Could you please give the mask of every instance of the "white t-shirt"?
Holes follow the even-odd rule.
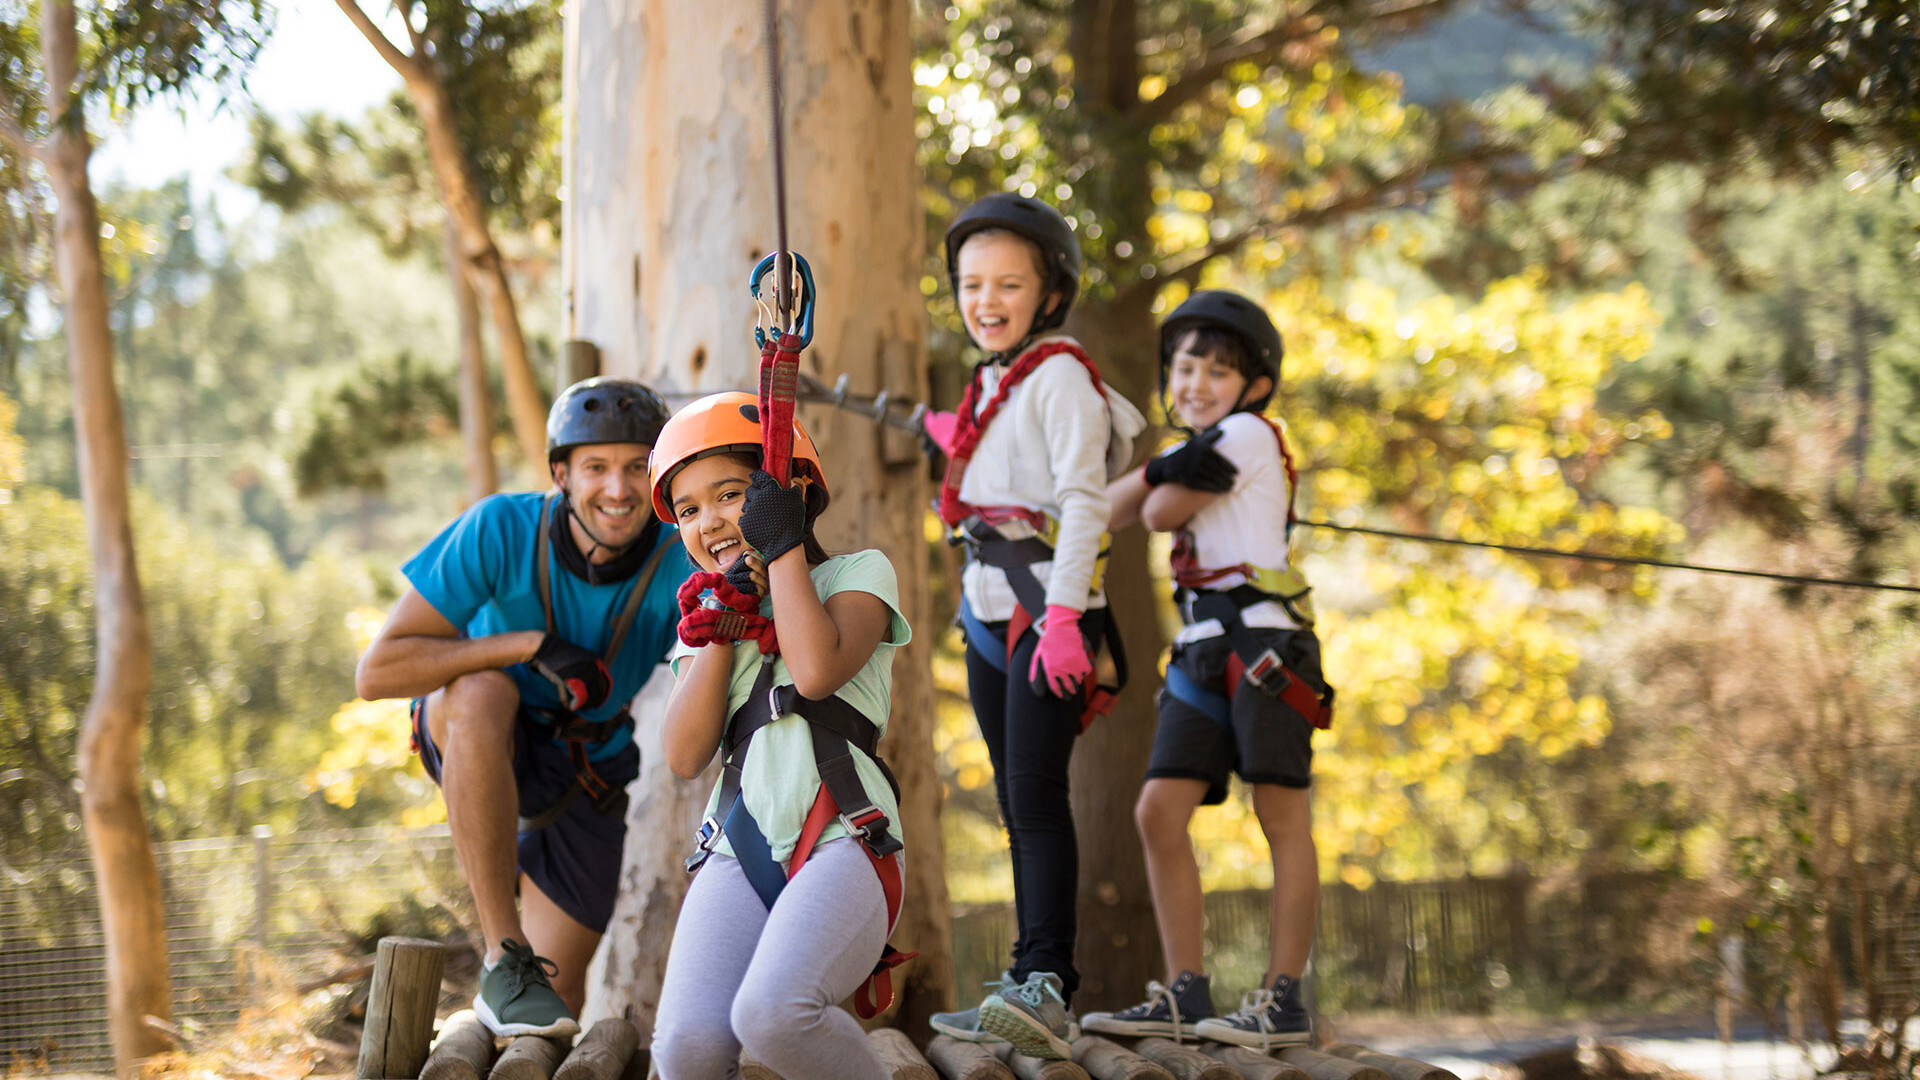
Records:
[[[1192,535],[1197,564],[1205,570],[1245,564],[1274,570],[1288,566],[1288,511],[1291,489],[1278,441],[1271,426],[1258,415],[1238,411],[1219,422],[1222,434],[1214,448],[1239,470],[1232,488],[1206,504],[1185,526]],[[1268,601],[1243,609],[1242,619],[1248,627],[1296,629],[1301,625],[1277,602]],[[1219,621],[1207,618],[1183,627],[1176,635],[1174,644],[1185,644],[1223,634]],[[1248,582],[1245,576],[1236,572],[1207,587],[1224,590]]]

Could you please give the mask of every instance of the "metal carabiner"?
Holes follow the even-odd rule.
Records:
[[[766,255],[754,268],[749,282],[750,294],[763,312],[768,312],[779,330],[786,333],[795,333],[800,339],[799,349],[807,347],[812,340],[815,296],[815,284],[809,265],[803,256],[796,253],[789,253],[800,279],[800,288],[796,290],[796,314],[793,326],[778,326],[780,313],[773,311],[761,296],[761,281],[776,265],[778,253]],[[757,318],[754,332],[757,345],[764,348],[766,344],[766,331]]]

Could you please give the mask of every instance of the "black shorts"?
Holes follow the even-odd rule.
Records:
[[[611,917],[618,890],[626,827],[624,813],[601,813],[583,792],[557,821],[542,829],[520,833],[517,841],[518,867],[571,918],[597,932],[603,932]],[[532,817],[551,807],[575,783],[575,769],[565,744],[546,734],[543,725],[522,711],[514,731],[513,768],[521,817]],[[608,760],[593,762],[594,771],[614,789],[623,789],[638,776],[639,750],[631,744]],[[425,699],[415,699],[412,710],[414,743],[426,772],[438,784],[440,780],[440,755],[428,733]]]
[[[1300,788],[1310,787],[1312,725],[1286,702],[1243,680],[1231,698],[1227,723],[1162,689],[1158,696],[1159,717],[1147,778],[1194,778],[1210,785],[1202,805],[1216,805],[1227,797],[1229,773],[1237,773],[1248,783]],[[1251,629],[1254,636],[1284,659],[1288,667],[1315,689],[1324,689],[1318,640],[1310,630]],[[1176,647],[1171,662],[1202,687],[1224,694],[1226,670],[1232,650],[1228,637],[1223,635]]]

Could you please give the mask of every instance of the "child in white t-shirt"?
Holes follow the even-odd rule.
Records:
[[[1161,377],[1168,410],[1197,434],[1109,486],[1115,530],[1138,519],[1151,529],[1176,533],[1173,569],[1183,626],[1175,638],[1151,761],[1136,811],[1168,973],[1168,983],[1151,982],[1148,1001],[1120,1012],[1088,1014],[1085,1030],[1123,1035],[1195,1036],[1265,1049],[1310,1040],[1311,1023],[1299,995],[1317,910],[1318,868],[1310,821],[1311,733],[1330,719],[1333,693],[1323,678],[1307,585],[1289,559],[1295,475],[1282,428],[1261,413],[1278,385],[1282,347],[1278,332],[1259,306],[1231,291],[1195,292],[1163,323]],[[1232,1015],[1215,1017],[1203,963],[1202,889],[1187,826],[1196,807],[1223,802],[1230,772],[1252,785],[1254,808],[1271,849],[1274,877],[1268,973]]]

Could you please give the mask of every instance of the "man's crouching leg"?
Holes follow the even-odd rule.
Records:
[[[579,1029],[572,1012],[549,987],[547,964],[525,931],[516,905],[518,793],[514,770],[515,734],[520,699],[513,681],[502,671],[481,671],[460,676],[430,696],[426,703],[427,728],[440,757],[440,780],[456,854],[473,896],[487,953],[481,991],[475,1002],[476,1013],[497,1034],[571,1035]]]

